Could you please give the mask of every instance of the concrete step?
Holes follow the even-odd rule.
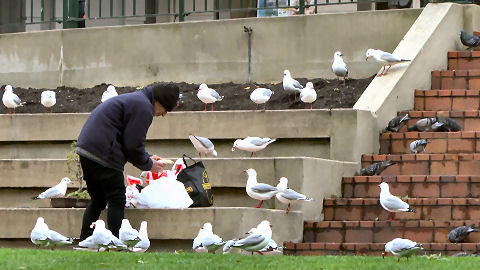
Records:
[[[457,220],[453,221],[425,220],[415,220],[411,221],[401,220],[397,221],[324,221],[312,222],[308,221],[304,223],[304,242],[335,242],[358,243],[385,243],[391,241],[393,236],[401,238],[413,239],[417,242],[424,243],[432,242],[437,243],[448,243],[448,233],[455,228],[461,226],[469,226],[473,224],[477,227],[480,222],[477,220]],[[476,243],[480,242],[480,233],[470,233],[464,243]]]
[[[344,177],[342,183],[344,198],[379,198],[380,189],[378,186],[381,182],[385,182],[389,184],[390,192],[398,196],[407,196],[411,198],[473,198],[480,197],[480,176],[470,175],[394,175],[392,176],[364,176]]]
[[[473,153],[480,152],[480,131],[477,138],[477,132],[473,131],[463,131],[461,132],[414,132],[394,133],[388,132],[380,134],[380,154],[405,154],[412,153],[410,149],[410,143],[416,140],[423,139],[427,139],[428,143],[425,149],[425,153],[439,154],[444,153]]]
[[[452,89],[450,90],[415,90],[414,110],[423,111],[449,111],[478,110],[480,107],[480,90],[476,89],[475,90],[459,89]]]
[[[480,175],[480,154],[475,153],[473,154],[408,154],[376,155],[366,154],[362,155],[362,168],[363,168],[375,162],[386,160],[391,160],[399,162],[391,166],[384,170],[380,175]]]
[[[409,212],[407,213],[396,213],[396,219],[401,220],[464,220],[475,219],[479,213],[480,199],[476,198],[410,198],[402,200],[407,202],[411,208],[415,209],[416,213]],[[387,220],[390,213],[383,209],[379,202],[379,198],[338,198],[336,199],[324,199],[324,220],[331,221],[339,221],[343,220],[354,221],[362,221]]]
[[[284,255],[291,255],[357,255],[380,256],[384,250],[385,243],[351,243],[333,242],[335,243],[323,242],[299,243],[288,242],[284,244]],[[469,254],[476,252],[480,248],[480,244],[474,243],[463,243],[459,244],[453,243],[422,243],[424,250],[417,252],[417,255],[432,254],[453,255],[457,253],[465,252]],[[386,256],[394,256],[389,254]]]
[[[480,51],[470,51],[466,50],[468,51],[452,51],[448,52],[448,69],[451,70],[463,70],[476,69],[480,69]]]
[[[280,244],[286,241],[301,241],[303,233],[303,220],[301,212],[295,211],[286,215],[284,211],[278,210],[260,209],[236,207],[211,207],[207,208],[177,209],[126,209],[125,217],[129,219],[133,227],[138,228],[142,220],[148,221],[148,228],[149,238],[153,240],[152,250],[165,250],[171,252],[176,249],[191,250],[192,241],[196,236],[200,227],[206,222],[212,223],[214,232],[224,239],[231,239],[235,237],[242,237],[253,227],[263,220],[268,220],[272,223],[273,239]],[[0,208],[0,225],[2,229],[0,233],[0,239],[12,246],[18,241],[24,241],[30,238],[30,233],[35,224],[37,217],[42,216],[51,229],[70,237],[79,237],[84,209],[56,209]],[[102,213],[101,218],[106,221],[106,214]]]
[[[480,69],[471,69],[467,70],[437,70],[431,72],[431,89],[480,89]]]
[[[449,117],[456,121],[456,122],[462,126],[462,131],[480,131],[480,110],[466,110],[464,111],[403,111],[398,113],[398,115],[405,115],[407,112],[411,118],[406,125],[403,126],[400,130],[400,132],[407,132],[407,126],[415,124],[417,121],[423,118],[440,116]]]

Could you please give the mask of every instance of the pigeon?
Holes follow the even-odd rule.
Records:
[[[36,196],[31,199],[47,199],[61,197],[65,196],[66,191],[67,189],[67,185],[71,183],[71,180],[67,177],[65,177],[61,179],[60,183],[52,187],[41,193],[37,196]]]
[[[383,69],[381,73],[377,74],[377,77],[379,77],[387,74],[392,65],[394,65],[400,63],[412,61],[410,60],[402,59],[391,54],[392,53],[385,52],[381,50],[375,49],[368,49],[366,53],[366,59],[368,62],[368,59],[372,58],[383,65]],[[388,64],[388,69],[385,70],[385,68]]]
[[[480,37],[468,34],[463,30],[461,30],[460,35],[460,39],[463,45],[467,46],[469,50],[476,47],[480,45]]]
[[[101,101],[102,103],[109,99],[113,97],[118,96],[118,92],[117,94],[115,87],[113,85],[109,85],[102,95]]]
[[[422,244],[419,244],[408,239],[396,238],[391,241],[385,244],[385,250],[382,254],[382,258],[384,258],[387,252],[390,252],[397,257],[398,257],[398,263],[400,260],[400,258],[405,257],[408,259],[411,255],[415,254],[418,250],[423,250],[423,248]]]
[[[448,240],[452,243],[463,243],[468,235],[469,233],[478,231],[478,229],[475,229],[473,223],[470,227],[466,226],[461,226],[456,228],[449,232],[448,236]]]
[[[387,126],[386,131],[398,132],[407,122],[407,121],[411,119],[409,116],[408,112],[406,115],[402,116],[398,116],[389,121]]]
[[[6,85],[4,88],[4,93],[2,99],[3,104],[7,107],[7,114],[10,114],[10,109],[13,108],[13,114],[15,114],[15,108],[18,107],[22,106],[26,104],[26,102],[22,102],[19,97],[15,94],[13,92],[13,87],[10,85]]]
[[[290,206],[292,202],[293,203],[304,201],[311,201],[314,199],[308,197],[293,190],[288,188],[288,179],[285,177],[281,177],[279,181],[278,179],[279,184],[277,185],[277,189],[280,191],[274,196],[281,202],[289,205],[286,209],[286,213],[288,214],[290,210]]]
[[[203,137],[197,136],[190,134],[189,137],[190,140],[194,146],[196,150],[197,150],[200,157],[201,157],[202,152],[207,158],[208,156],[213,157],[217,157],[217,153],[212,142],[207,138]]]
[[[132,227],[128,219],[123,219],[119,231],[119,238],[122,242],[125,245],[129,248],[131,248],[135,246],[141,240],[139,237],[139,233],[136,229],[132,228]]]
[[[343,77],[344,79],[344,85],[346,85],[346,79],[348,76],[348,71],[347,66],[343,60],[342,56],[344,55],[339,51],[338,51],[334,53],[334,60],[332,65],[332,69],[333,73],[338,77],[336,78]]]
[[[396,211],[397,212],[411,212],[416,213],[415,209],[410,208],[409,204],[403,201],[399,198],[390,194],[388,184],[384,182],[382,182],[382,183],[378,185],[381,189],[380,194],[380,203],[383,208],[391,213],[392,220],[394,220]]]
[[[31,241],[38,247],[42,246],[43,247],[52,247],[52,249],[57,246],[62,246],[68,244],[73,244],[73,238],[69,238],[64,236],[57,232],[49,229],[48,225],[44,221],[44,217],[37,217],[37,221],[35,226],[31,232]]]
[[[251,152],[251,157],[257,154],[256,153],[256,152],[262,150],[271,143],[275,142],[277,140],[266,137],[265,138],[255,137],[247,137],[244,139],[237,139],[234,143],[231,151],[235,151],[235,149],[239,149],[245,151]]]
[[[312,109],[312,105],[314,101],[315,102],[317,98],[317,94],[313,86],[313,83],[311,82],[307,82],[306,87],[301,90],[300,96],[301,102],[302,100],[305,104],[305,110],[307,107],[307,103],[310,103],[310,109]]]
[[[438,116],[436,116],[436,122],[442,124],[440,128],[434,131],[443,131],[454,132],[461,131],[462,129],[461,125],[460,125],[454,120],[448,117]]]
[[[218,235],[214,234],[212,228],[212,224],[208,222],[203,225],[203,235],[201,243],[201,246],[205,248],[210,253],[215,253],[216,250],[225,244],[225,242]]]
[[[251,168],[244,171],[248,176],[246,187],[246,191],[248,195],[252,198],[260,201],[258,205],[254,208],[260,208],[264,200],[268,200],[274,196],[279,192],[278,188],[267,184],[257,182],[257,172]]]
[[[41,94],[41,103],[44,107],[49,108],[55,105],[56,103],[56,94],[54,91],[48,90],[47,91],[43,91]]]
[[[410,144],[410,149],[413,153],[417,154],[419,152],[425,153],[425,149],[427,145],[428,142],[427,139],[419,139],[421,140],[416,140],[411,143]]]
[[[271,97],[274,93],[272,90],[265,88],[256,88],[250,95],[250,100],[257,104],[257,108],[258,108],[258,104],[264,104],[263,112],[266,108],[266,102],[268,102]]]
[[[136,244],[132,250],[134,252],[145,252],[150,246],[150,241],[148,237],[147,225],[147,221],[142,221],[140,226],[139,233],[138,235],[141,240]]]
[[[269,243],[272,237],[272,232],[271,228],[272,226],[269,221],[263,220],[256,228],[256,230],[248,235],[248,236],[242,239],[235,241],[230,247],[239,248],[251,252],[251,253],[256,252],[263,254],[260,250],[264,249]]]
[[[296,80],[292,78],[289,70],[284,70],[283,82],[283,86],[284,90],[290,93],[294,93],[296,100],[296,95],[297,93],[301,93],[301,91],[303,88],[303,86]],[[289,95],[289,100],[291,103],[291,98]]]
[[[360,174],[364,176],[369,176],[378,175],[384,170],[388,167],[397,163],[394,161],[389,160],[385,161],[377,162],[367,166],[367,167],[361,169]]]
[[[224,97],[219,95],[218,92],[213,89],[209,88],[206,84],[202,83],[197,90],[198,91],[197,96],[204,104],[205,102],[205,112],[207,108],[207,104],[211,104],[211,111],[215,110],[214,109],[212,104],[218,101],[222,101]]]
[[[408,126],[407,131],[417,131],[421,132],[432,131],[432,125],[434,125],[437,121],[437,119],[432,117],[430,118],[424,118],[420,119],[413,125]]]

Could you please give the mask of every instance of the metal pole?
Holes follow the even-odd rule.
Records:
[[[179,0],[179,20],[180,22],[184,22],[184,18],[185,14],[184,16],[185,11],[184,0]]]
[[[304,0],[300,0],[299,3],[299,14],[305,14],[305,4]]]
[[[64,29],[69,28],[67,24],[68,18],[68,0],[63,0],[63,17],[62,19],[63,23],[63,27]]]
[[[253,31],[251,27],[245,26],[243,26],[244,30],[244,32],[246,32],[248,36],[248,81],[250,84],[251,80],[251,36]]]

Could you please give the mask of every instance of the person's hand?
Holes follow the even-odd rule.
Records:
[[[156,155],[152,155],[150,158],[154,161],[157,161],[162,159],[162,158]]]
[[[153,162],[152,168],[149,170],[155,173],[158,173],[164,170],[166,165],[162,160],[161,158],[157,160],[156,158],[152,156],[151,158]]]

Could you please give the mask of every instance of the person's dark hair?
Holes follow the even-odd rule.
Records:
[[[153,94],[154,100],[158,102],[168,111],[172,111],[177,105],[177,104],[179,97],[179,90],[178,86],[172,83],[157,83],[159,84],[155,84],[151,85],[151,86],[153,90]]]

